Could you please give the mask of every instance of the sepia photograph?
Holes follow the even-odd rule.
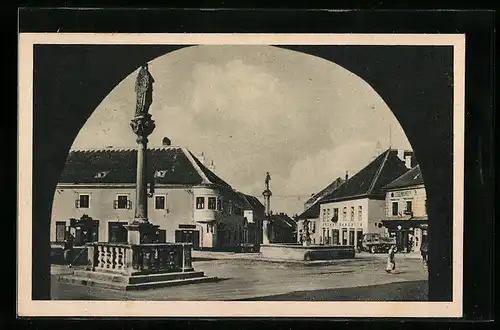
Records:
[[[465,35],[263,34],[127,34],[20,33],[18,279],[18,314],[28,316],[179,316],[460,317],[462,312],[464,83]]]

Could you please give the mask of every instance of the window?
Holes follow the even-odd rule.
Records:
[[[220,211],[222,210],[222,202],[221,198],[217,198],[217,210]]]
[[[358,221],[362,221],[362,206],[358,206]]]
[[[196,208],[199,209],[204,209],[205,207],[205,197],[197,197],[196,200]]]
[[[208,197],[208,209],[213,210],[217,209],[216,208],[216,197]]]
[[[233,205],[231,201],[229,201],[228,204],[228,214],[232,214],[233,212]]]
[[[322,211],[322,215],[323,223],[326,219],[326,209],[323,209]]]
[[[354,221],[354,213],[355,211],[353,206],[351,207],[350,220],[353,221]]]
[[[398,209],[398,202],[392,202],[392,216],[397,216],[399,212]]]
[[[333,211],[333,218],[338,220],[338,208],[334,208]]]
[[[117,198],[118,199],[114,201],[114,208],[117,209],[130,209],[132,208],[132,204],[131,201],[128,200],[128,195],[118,195]]]
[[[407,212],[411,212],[412,210],[412,201],[406,201],[406,210]]]
[[[56,242],[61,242],[65,240],[66,236],[66,222],[64,221],[57,221],[56,224]]]
[[[80,194],[77,201],[76,202],[76,208],[89,208],[90,199],[90,195],[88,194]]]
[[[160,196],[155,196],[155,209],[158,210],[162,210],[166,209],[166,196],[158,195]]]
[[[347,218],[347,207],[344,207],[343,210],[343,220],[345,221]]]
[[[330,214],[331,210],[330,212],[330,209],[327,209],[327,216],[326,221],[329,221],[331,219]]]

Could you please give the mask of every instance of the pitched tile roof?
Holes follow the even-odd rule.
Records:
[[[340,177],[339,176],[336,180],[329,184],[329,185],[319,192],[315,194],[310,198],[307,200],[305,204],[311,204],[315,203],[321,199],[322,198],[331,193],[341,185],[345,180]]]
[[[420,166],[417,165],[385,186],[385,189],[394,189],[407,187],[411,186],[422,185],[424,184],[423,178],[420,170]]]
[[[330,194],[326,196],[319,201],[321,203],[344,200],[350,199],[354,197],[373,196],[377,196],[384,197],[383,187],[395,179],[408,171],[403,161],[398,156],[398,150],[388,149],[376,158],[364,168],[349,179],[337,189]]]
[[[312,205],[302,213],[298,216],[298,219],[314,219],[319,217],[320,211],[320,205],[319,201]]]
[[[99,149],[97,150],[74,150],[69,153],[65,166],[59,180],[59,183],[70,184],[84,184],[103,183],[126,184],[136,184],[137,149]],[[189,158],[185,149],[177,147],[167,147],[161,148],[149,149],[147,161],[151,172],[147,174],[151,179],[156,171],[162,171],[161,175],[155,177],[155,183],[160,184],[200,184],[207,180],[203,177],[202,172],[197,169]],[[108,172],[103,176],[95,175],[102,172]]]
[[[364,168],[342,184],[333,191],[319,200],[297,217],[300,219],[314,219],[319,217],[321,203],[344,200],[347,200],[354,197],[357,198],[367,196],[377,196],[384,198],[383,187],[395,179],[408,171],[403,161],[398,156],[397,150],[388,149],[376,158]]]
[[[265,214],[265,207],[257,197],[249,195],[243,194],[246,199],[252,207],[252,208],[256,213],[257,216],[263,217]]]
[[[186,185],[215,184],[223,196],[236,203],[244,209],[254,209],[259,212],[264,212],[264,207],[257,198],[240,193],[233,189],[230,185],[207,168],[189,151],[185,148],[169,146],[167,147],[148,149],[148,155],[147,162],[150,169],[149,178],[156,184],[175,184]],[[94,150],[73,150],[68,156],[65,167],[58,183],[65,184],[93,184],[97,183],[120,184],[136,184],[137,149],[98,149]]]
[[[269,216],[269,220],[276,225],[281,228],[290,229],[295,229],[296,227],[296,223],[294,219],[283,213],[280,213],[276,214],[272,214]]]

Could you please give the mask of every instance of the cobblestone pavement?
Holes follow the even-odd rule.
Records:
[[[57,281],[57,274],[68,273],[70,269],[59,266],[53,267],[52,286],[52,299],[87,300],[91,299],[104,300],[237,300],[291,294],[301,292],[321,290],[321,300],[334,300],[336,295],[323,290],[360,287],[412,281],[419,281],[419,288],[427,285],[427,274],[420,261],[412,258],[397,258],[397,268],[394,273],[388,274],[384,271],[385,265],[385,258],[379,257],[371,257],[347,260],[331,265],[308,267],[298,264],[273,263],[254,260],[224,258],[218,259],[211,259],[208,255],[204,258],[199,258],[193,263],[194,269],[204,271],[206,275],[219,277],[221,281],[214,283],[203,283],[141,291],[125,292],[65,283]],[[398,296],[391,297],[387,295],[386,300],[406,300],[401,295],[399,290]],[[357,300],[354,295],[351,300]],[[343,300],[348,300],[344,295]]]

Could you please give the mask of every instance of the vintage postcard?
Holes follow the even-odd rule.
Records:
[[[461,317],[462,309],[465,35],[449,34],[123,34],[25,33],[19,34],[19,95],[18,316],[286,317]]]

